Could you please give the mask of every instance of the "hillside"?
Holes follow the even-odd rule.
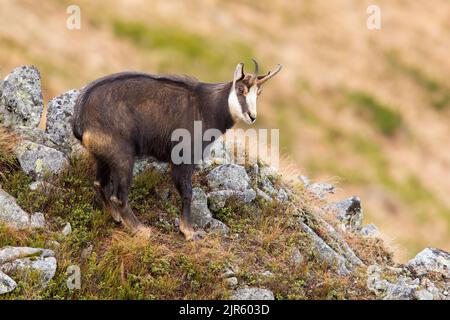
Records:
[[[284,159],[282,171],[294,181],[299,173],[339,185],[338,197],[351,196],[354,192],[364,199],[365,218],[383,228],[382,237],[392,245],[397,260],[405,262],[425,246],[430,245],[450,250],[450,180],[448,174],[450,166],[449,81],[450,65],[448,59],[449,37],[448,1],[444,0],[421,3],[413,0],[397,2],[385,0],[378,1],[382,14],[382,30],[370,32],[365,26],[369,1],[350,0],[304,1],[182,1],[109,1],[108,6],[83,0],[77,2],[81,9],[82,30],[69,31],[65,26],[69,1],[47,1],[43,3],[27,0],[0,2],[0,72],[4,76],[18,65],[34,64],[43,72],[43,89],[45,101],[70,88],[78,88],[98,77],[113,72],[132,69],[153,72],[186,73],[207,81],[222,81],[230,79],[236,62],[250,62],[250,57],[255,56],[266,70],[278,63],[284,64],[284,71],[264,92],[259,107],[258,127],[282,128],[280,137]]]
[[[244,166],[231,163],[228,145],[220,141],[215,144],[211,159],[202,163],[194,177],[192,212],[195,225],[207,232],[205,238],[195,242],[186,242],[179,232],[180,199],[169,178],[171,169],[167,165],[148,159],[135,164],[134,181],[130,194],[130,206],[151,230],[151,236],[131,235],[113,221],[102,205],[93,185],[95,168],[90,157],[72,136],[70,121],[78,91],[73,89],[56,97],[47,104],[47,122],[45,131],[37,128],[44,110],[39,70],[32,66],[17,67],[1,84],[0,107],[1,123],[0,142],[0,299],[422,299],[449,299],[450,253],[434,248],[426,248],[404,266],[395,262],[390,251],[379,237],[379,230],[373,225],[363,225],[363,213],[358,196],[333,202],[327,198],[335,187],[325,183],[311,183],[305,176],[293,182],[262,162],[250,158]]]

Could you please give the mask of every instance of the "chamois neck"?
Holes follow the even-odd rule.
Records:
[[[204,129],[214,128],[219,130],[223,133],[228,129],[229,129],[235,124],[230,113],[228,103],[228,97],[232,86],[232,82],[227,82],[225,83],[201,83],[199,93],[200,111],[201,117],[204,123],[203,125]]]

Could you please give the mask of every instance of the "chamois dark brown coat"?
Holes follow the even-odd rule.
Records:
[[[82,91],[75,105],[73,121],[73,133],[91,153],[97,164],[97,176],[95,182],[106,205],[117,222],[122,222],[133,232],[150,232],[138,220],[128,205],[128,191],[132,181],[132,175],[135,159],[139,157],[151,156],[160,161],[172,162],[172,177],[176,187],[182,197],[183,213],[180,223],[180,229],[188,240],[198,238],[199,234],[194,231],[191,221],[190,208],[192,193],[191,179],[194,168],[193,158],[191,163],[173,164],[171,157],[172,149],[177,142],[170,139],[174,130],[182,128],[188,130],[193,137],[194,121],[202,121],[202,131],[212,128],[218,129],[223,133],[232,126],[240,117],[253,122],[256,117],[256,110],[250,111],[245,97],[253,85],[257,87],[279,71],[262,76],[243,74],[243,64],[239,64],[232,82],[210,84],[200,82],[192,78],[180,76],[157,75],[135,72],[127,72],[110,75],[99,79],[86,86]],[[239,102],[241,115],[236,115],[236,105],[233,110],[230,105],[230,97],[233,92]],[[202,149],[206,147],[208,143],[203,143]],[[112,181],[112,188],[108,187]]]

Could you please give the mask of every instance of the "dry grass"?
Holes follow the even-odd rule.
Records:
[[[421,247],[432,246],[450,250],[450,207],[448,169],[450,165],[448,116],[449,108],[445,107],[448,95],[450,66],[447,56],[450,45],[448,35],[447,0],[438,0],[425,4],[410,0],[399,2],[384,0],[378,3],[382,10],[382,31],[369,31],[365,28],[367,1],[274,1],[257,4],[247,1],[178,2],[154,1],[149,5],[140,0],[131,2],[113,1],[107,6],[89,1],[78,1],[82,11],[82,30],[69,32],[65,27],[67,1],[50,1],[38,5],[31,0],[2,2],[0,6],[0,71],[3,76],[20,64],[36,64],[42,73],[45,100],[69,89],[78,88],[104,74],[131,69],[158,72],[188,73],[209,81],[222,81],[231,76],[236,59],[250,62],[248,55],[255,55],[266,70],[280,61],[285,69],[264,91],[259,107],[259,126],[280,128],[281,151],[289,156],[293,168],[286,169],[296,176],[298,171],[317,179],[328,180],[330,176],[340,178],[343,197],[355,193],[362,197],[368,220],[376,222],[386,235],[407,251],[398,253],[397,258],[404,260],[414,255]],[[363,115],[346,100],[346,92],[367,92],[367,101],[376,101],[376,105],[389,106],[381,113],[398,114],[403,129],[388,137],[376,128],[386,128],[382,117],[376,126],[371,119],[373,111]],[[168,30],[169,39],[183,39],[173,44],[165,42],[149,49],[132,39],[132,34],[118,36],[113,23],[119,21],[136,21],[144,30]],[[413,173],[425,189],[437,196],[434,200],[419,206],[405,199],[400,183]],[[234,54],[219,61],[209,56],[222,47]],[[375,153],[368,153],[364,145],[354,142],[355,137],[378,147]],[[198,51],[198,38],[208,44],[207,49]],[[146,34],[146,44],[156,40],[139,29],[137,34]],[[387,193],[396,206],[385,205]],[[381,166],[377,155],[383,156],[385,164]],[[423,190],[418,190],[416,196],[420,197]],[[224,41],[218,43],[218,33]]]

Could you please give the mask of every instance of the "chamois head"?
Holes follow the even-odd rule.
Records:
[[[257,109],[256,105],[258,96],[261,92],[261,86],[268,80],[277,74],[281,69],[282,67],[279,63],[274,71],[270,71],[265,75],[258,75],[259,69],[258,63],[252,58],[255,65],[255,71],[251,74],[245,74],[243,69],[244,65],[243,63],[239,63],[235,69],[233,81],[231,90],[229,94],[228,101],[229,109],[234,121],[242,120],[248,124],[252,124],[256,121],[257,113]]]

